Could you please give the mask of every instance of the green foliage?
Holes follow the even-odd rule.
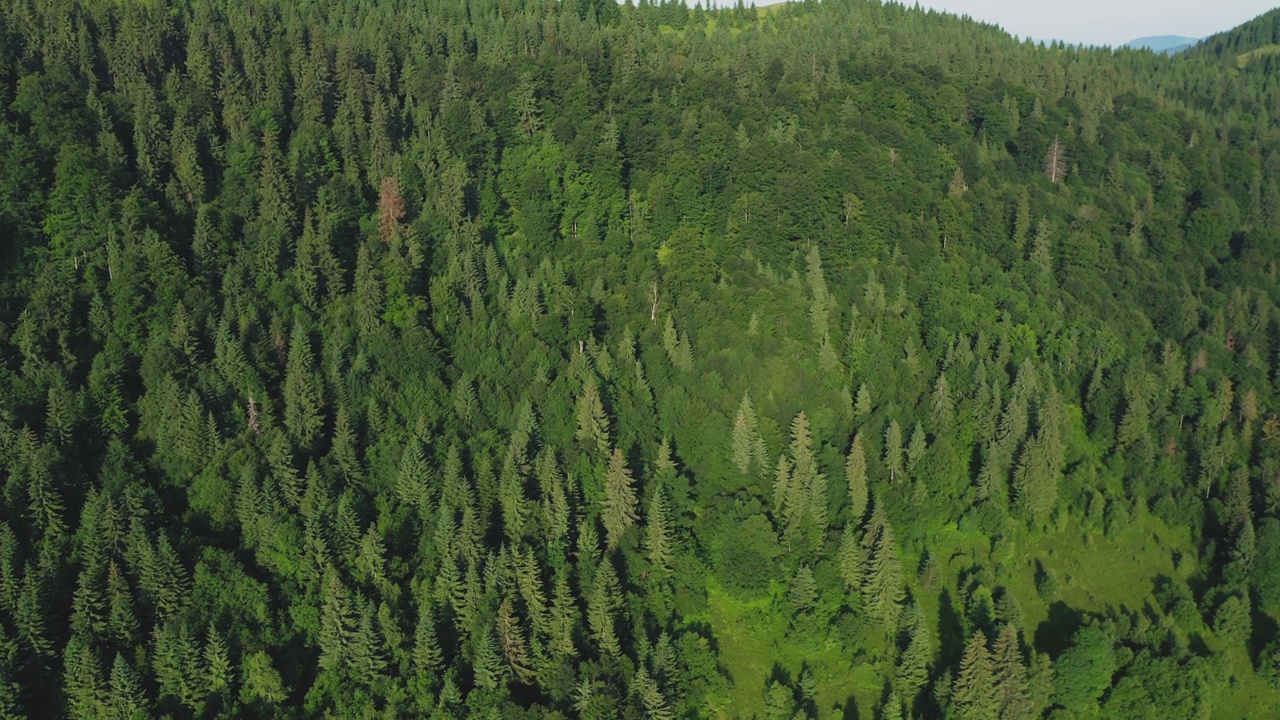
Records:
[[[1255,717],[1280,704],[1275,635],[1280,603],[1280,397],[1275,394],[1280,145],[1275,12],[1180,56],[1018,42],[994,27],[894,4],[833,0],[758,10],[596,0],[297,3],[20,1],[0,8],[0,617],[0,717],[826,717]]]
[[[1057,658],[1054,664],[1054,701],[1063,707],[1076,712],[1086,712],[1111,684],[1113,675],[1118,667],[1113,641],[1104,630],[1093,624],[1080,629],[1071,637],[1071,646]]]

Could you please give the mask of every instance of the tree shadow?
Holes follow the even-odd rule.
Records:
[[[1038,650],[1049,653],[1051,657],[1056,657],[1062,652],[1071,646],[1071,640],[1074,634],[1083,622],[1083,614],[1071,608],[1061,601],[1057,601],[1050,606],[1048,618],[1037,627],[1034,634],[1035,645]]]
[[[849,695],[845,700],[842,707],[841,720],[860,720],[860,716],[856,699],[854,695]]]
[[[938,617],[939,655],[939,668],[946,668],[958,665],[962,654],[965,641],[963,621],[953,604],[949,590],[943,590],[940,597]]]

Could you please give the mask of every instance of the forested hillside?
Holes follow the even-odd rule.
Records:
[[[719,10],[592,0],[4,0],[0,8],[0,718],[957,718],[1270,718],[1280,712],[1280,96],[1275,13],[1181,55],[1030,45],[967,19],[861,0]]]

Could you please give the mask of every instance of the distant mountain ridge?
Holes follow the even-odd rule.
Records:
[[[1182,36],[1167,35],[1165,36],[1152,36],[1139,38],[1126,43],[1124,47],[1139,49],[1149,49],[1155,52],[1161,52],[1172,55],[1188,49],[1200,41],[1199,38],[1186,37]]]

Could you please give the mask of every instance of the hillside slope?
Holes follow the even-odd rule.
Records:
[[[1280,705],[1280,269],[1280,112],[1269,59],[1240,66],[1201,47],[1176,57],[1019,43],[992,26],[865,0],[794,3],[761,11],[579,0],[155,1],[24,0],[0,5],[0,318],[0,715],[19,717],[986,718],[1260,717]],[[1264,47],[1250,23],[1230,52]]]

